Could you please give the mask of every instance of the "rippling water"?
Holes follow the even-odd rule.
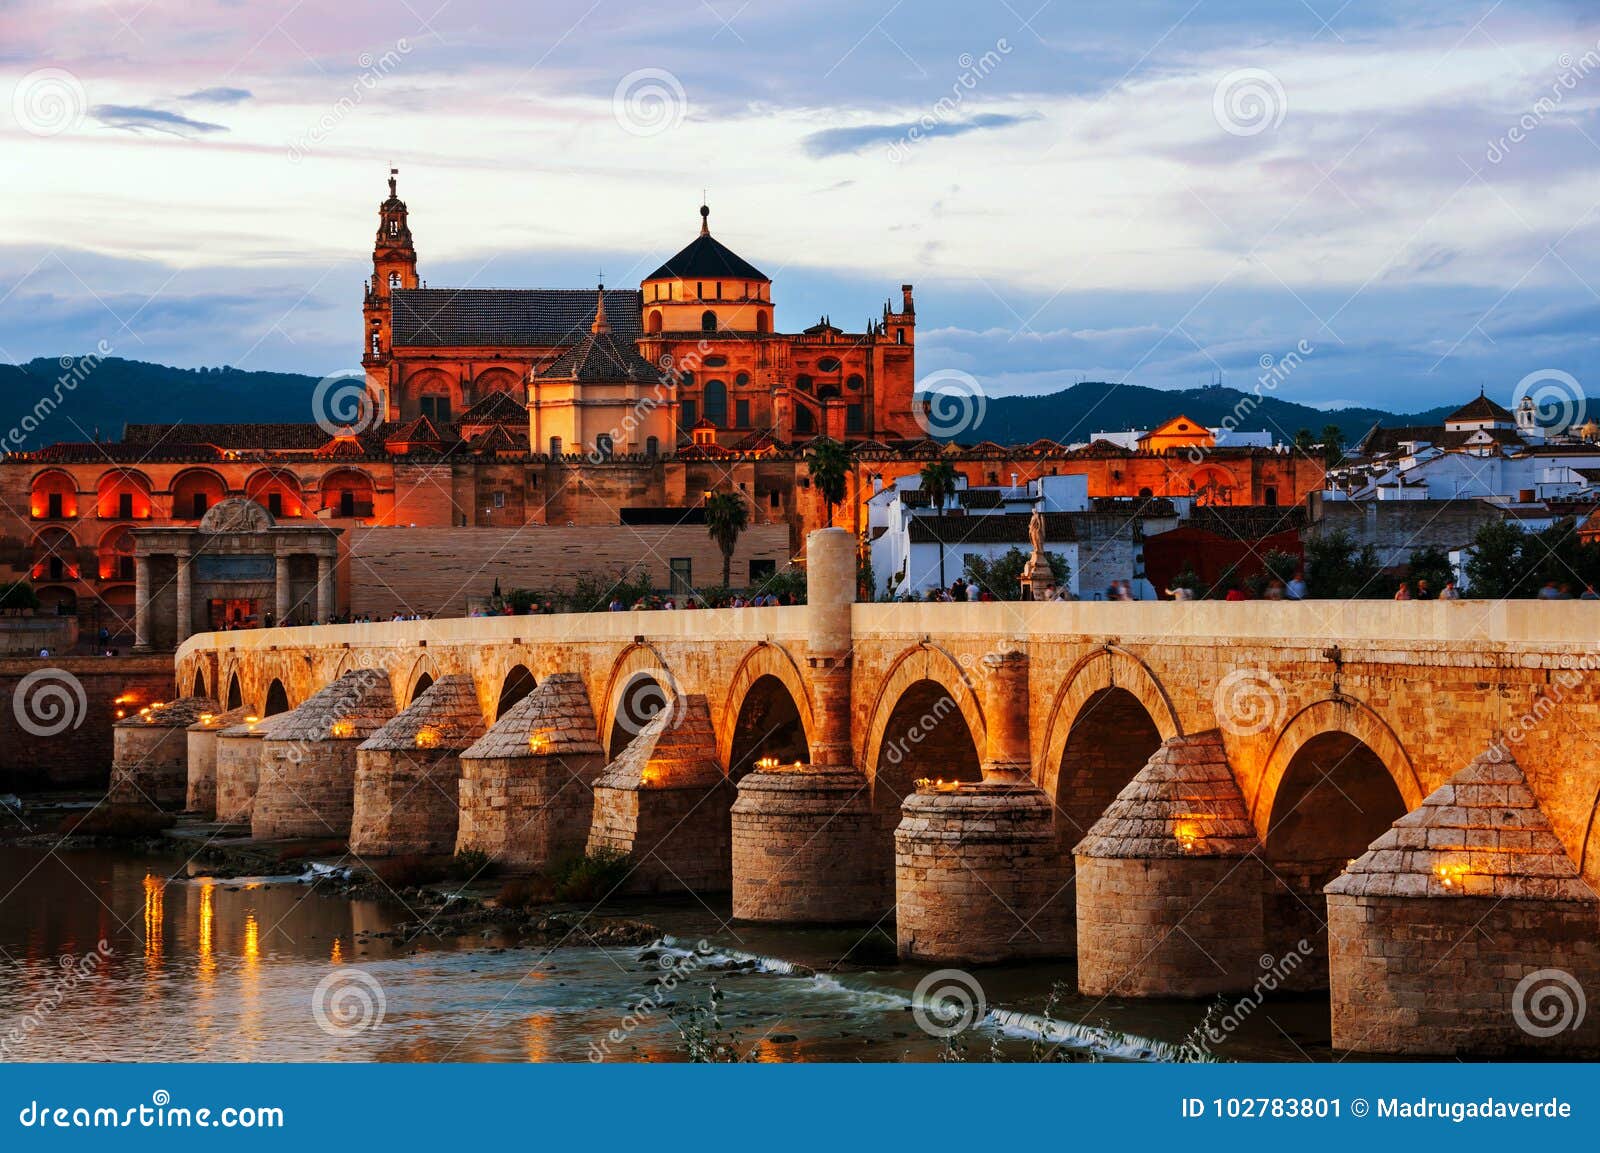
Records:
[[[934,1060],[945,1045],[919,1028],[910,1001],[927,968],[886,964],[877,970],[839,964],[863,930],[796,930],[724,925],[717,911],[696,904],[627,908],[673,934],[681,956],[704,939],[714,955],[671,969],[636,948],[506,948],[493,936],[406,946],[365,936],[411,917],[399,903],[348,900],[298,883],[168,879],[175,863],[95,851],[47,855],[40,849],[0,846],[0,1057],[11,1060],[478,1061],[682,1060],[684,1055],[664,1003],[706,1004],[712,981],[722,991],[722,1028],[760,1060]],[[1056,1016],[1089,1027],[1074,1033],[1073,1044],[1102,1048],[1113,1058],[1137,1057],[1149,1041],[1179,1043],[1205,1013],[1204,1003],[1067,999]],[[1070,964],[977,969],[972,975],[996,1014],[964,1037],[972,1059],[988,1059],[991,1037],[1014,1056],[1026,1051],[1015,1015],[1041,1011],[1053,982],[1072,979]],[[1297,1060],[1327,1056],[1326,1000],[1277,1003],[1258,1009],[1218,1052],[1225,1058]],[[674,990],[659,991],[661,977],[691,967]],[[769,959],[743,972],[726,968],[743,956]]]

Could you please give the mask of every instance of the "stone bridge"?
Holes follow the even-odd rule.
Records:
[[[854,604],[854,538],[826,529],[810,540],[810,604],[802,607],[462,619],[213,633],[191,637],[176,654],[179,692],[257,715],[297,709],[355,672],[376,679],[380,714],[427,713],[426,691],[448,677],[478,705],[438,794],[460,799],[459,841],[533,867],[561,843],[629,852],[642,888],[732,890],[735,918],[785,921],[894,921],[905,956],[977,963],[1029,956],[1077,955],[1081,991],[1092,994],[1213,996],[1268,985],[1333,988],[1334,1044],[1346,1049],[1425,1052],[1595,1052],[1600,1005],[1579,1026],[1548,1036],[1526,1029],[1527,975],[1554,970],[1582,996],[1600,996],[1600,845],[1597,840],[1600,605],[1580,601]],[[500,824],[538,823],[560,793],[579,796],[576,834],[552,835],[531,855],[489,835],[473,805],[510,809]],[[511,731],[499,752],[541,753],[542,732],[569,741],[565,766],[541,785],[508,760],[475,781],[473,738]],[[318,818],[340,836],[363,824],[361,788]],[[378,822],[367,851],[416,847]],[[351,738],[335,724],[315,739]]]

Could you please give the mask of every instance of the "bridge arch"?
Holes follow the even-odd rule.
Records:
[[[718,724],[718,760],[730,775],[736,774],[736,734],[747,704],[755,693],[776,703],[782,709],[781,699],[773,696],[774,683],[786,691],[799,723],[799,739],[809,751],[814,737],[812,705],[804,678],[794,657],[780,645],[765,643],[754,647],[745,654],[732,677]]]
[[[874,808],[884,820],[898,821],[900,802],[915,780],[924,776],[978,780],[977,766],[986,743],[987,726],[981,703],[962,665],[942,647],[926,642],[897,656],[874,699],[862,748],[862,768],[870,784]],[[928,751],[935,746],[943,751],[936,759]]]
[[[513,665],[505,674],[497,690],[494,715],[496,720],[502,717],[514,706],[531,693],[537,686],[536,678],[526,665],[520,662]]]
[[[228,688],[225,703],[225,709],[230,710],[242,707],[244,702],[238,673],[234,670],[228,678]]]
[[[1050,706],[1041,757],[1038,762],[1038,781],[1047,795],[1056,796],[1062,763],[1074,723],[1093,697],[1108,690],[1122,690],[1131,695],[1141,706],[1163,741],[1184,732],[1178,713],[1165,689],[1147,664],[1129,651],[1116,646],[1107,645],[1083,657],[1068,671]]]
[[[1426,794],[1410,758],[1394,731],[1377,712],[1361,701],[1343,695],[1320,700],[1305,707],[1287,722],[1274,741],[1251,803],[1251,816],[1260,837],[1266,841],[1272,812],[1285,776],[1295,758],[1311,740],[1324,733],[1341,733],[1359,742],[1374,754],[1391,778],[1408,812],[1416,807]]]
[[[264,697],[261,714],[264,718],[288,711],[290,707],[286,688],[281,680],[274,677],[267,687]]]
[[[196,666],[190,685],[190,696],[203,698],[208,695],[205,675],[203,667]]]
[[[437,680],[440,674],[431,655],[425,652],[413,662],[405,674],[393,682],[393,687],[397,696],[396,703],[397,711],[402,710],[411,704]]]
[[[614,760],[647,720],[674,696],[685,691],[660,652],[648,642],[634,642],[613,661],[603,701],[599,736],[605,746],[608,760]]]

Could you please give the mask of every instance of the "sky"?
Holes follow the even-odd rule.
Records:
[[[1600,396],[1600,12],[1590,0],[1122,0],[1116,4],[1039,0],[697,0],[645,5],[626,0],[343,0],[48,0],[10,0],[0,11],[0,362],[82,353],[101,345],[131,359],[329,374],[359,365],[361,291],[389,167],[398,167],[424,277],[431,286],[512,287],[633,284],[694,236],[704,194],[714,234],[773,278],[779,328],[796,331],[822,316],[856,331],[908,282],[916,285],[919,375],[966,371],[991,395],[1048,392],[1088,378],[1180,389],[1217,380],[1244,389],[1293,352],[1294,371],[1271,387],[1284,400],[1416,411],[1487,391],[1506,402],[1531,374],[1566,372]]]

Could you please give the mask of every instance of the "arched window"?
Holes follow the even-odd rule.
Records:
[[[717,319],[714,310],[707,310],[702,314],[701,321],[701,329],[705,332],[714,332],[717,328]]]
[[[659,454],[659,438],[655,436],[649,436],[646,440],[646,456],[653,458]]]
[[[596,451],[598,456],[603,459],[609,459],[613,453],[613,437],[609,434],[598,434],[596,438]]]
[[[647,323],[647,331],[650,333],[660,333],[663,329],[663,323],[661,311],[658,308],[650,312]]]
[[[727,427],[727,388],[724,382],[717,380],[710,380],[704,385],[703,394],[704,417],[719,427]]]
[[[401,287],[401,277],[400,273],[396,271],[392,271],[389,276],[389,287],[392,289],[397,289]]]
[[[896,330],[896,343],[903,346],[906,342],[906,332],[904,328],[900,328]]]
[[[771,318],[769,313],[763,310],[758,312],[756,320],[756,329],[758,333],[769,333],[771,330]]]
[[[807,374],[799,374],[795,380],[795,385],[800,391],[810,393],[813,388],[813,378]]]
[[[816,429],[810,409],[802,406],[797,406],[794,411],[794,431],[798,433],[811,433]]]

